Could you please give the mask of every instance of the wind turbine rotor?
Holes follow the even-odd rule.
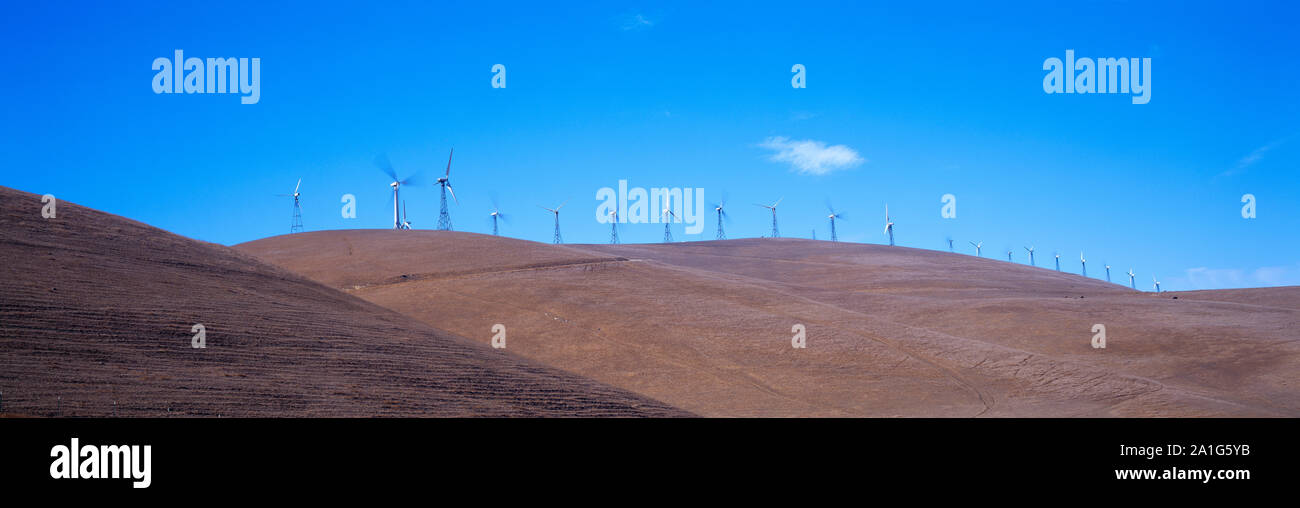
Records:
[[[394,184],[397,184],[399,179],[387,155],[382,154],[375,157],[374,164],[390,178]]]

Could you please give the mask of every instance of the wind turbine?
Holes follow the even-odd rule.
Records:
[[[1007,252],[1008,262],[1012,262],[1012,259],[1013,249],[1008,249]]]
[[[672,243],[673,239],[672,240],[671,226],[676,217],[675,213],[669,208],[665,208],[662,213],[663,219],[665,226],[663,243]]]
[[[827,206],[830,212],[828,216],[830,223],[831,242],[837,242],[836,219],[843,219],[842,214],[836,212],[828,201]],[[815,229],[814,234],[815,236]]]
[[[449,155],[448,163],[443,177],[438,178],[437,182],[441,187],[440,213],[438,222],[437,229],[442,230],[452,230],[452,222],[448,212],[446,200],[447,194],[450,191],[454,201],[458,204],[458,199],[457,199],[449,181],[449,174],[452,157],[454,154],[454,147]]]
[[[1128,276],[1130,277],[1130,283],[1131,289],[1136,289],[1135,286],[1135,274],[1131,268],[1128,272]]]
[[[610,244],[619,244],[619,240],[617,228],[618,216],[617,210],[613,210],[609,212],[611,228]]]
[[[1153,283],[1155,290],[1156,294],[1160,292],[1160,282],[1155,278],[1157,277],[1153,276]]]
[[[498,207],[494,205],[493,210],[489,215],[492,221],[492,235],[497,236],[499,231],[498,226],[498,219],[502,222],[506,222],[506,216],[500,211]]]
[[[968,242],[975,247],[977,251],[977,257],[982,257],[981,254],[982,242],[976,243],[972,241]]]
[[[394,229],[402,229],[402,221],[399,212],[399,208],[401,204],[400,195],[400,188],[404,185],[413,185],[415,182],[415,177],[413,176],[402,179],[398,177],[389,160],[386,155],[381,155],[376,158],[375,163],[382,171],[393,180],[389,185],[393,192],[392,196]]]
[[[1033,246],[1027,246],[1029,247],[1024,247],[1028,252],[1029,257],[1031,264],[1031,266],[1035,266],[1034,255],[1035,247]]]
[[[1060,272],[1061,271],[1060,266],[1060,254],[1058,253],[1054,253],[1055,259],[1055,265],[1056,271]]]
[[[1086,265],[1086,259],[1084,258],[1084,254],[1081,250],[1080,255],[1080,257],[1082,269],[1082,275],[1087,278]]]
[[[757,204],[755,205],[758,206],[770,209],[772,214],[772,238],[780,238],[777,220],[776,209],[779,204],[783,199],[783,197],[771,205]]]
[[[567,203],[567,199],[565,202],[553,209],[537,205],[540,207],[554,214],[554,232],[553,243],[558,244],[563,244],[560,231],[559,214],[560,209]]]
[[[1105,264],[1104,266],[1106,274],[1106,279],[1108,283],[1111,282],[1110,270],[1111,266],[1109,264]]]
[[[299,179],[292,194],[279,194],[279,196],[289,197],[293,197],[293,210],[290,233],[302,232],[303,228],[301,216],[300,195],[299,190],[301,182],[301,179]]]
[[[888,210],[888,206],[886,203],[885,210],[885,225],[883,233],[888,235],[889,239],[889,245],[894,247],[894,240],[893,229],[894,223],[890,221],[890,216]]]
[[[408,220],[405,206],[405,202],[403,199],[402,204],[402,214],[401,229],[408,230],[412,229],[411,227],[412,223]]]
[[[954,252],[953,241],[952,237],[947,237],[946,240],[948,244],[950,252],[950,253]]]
[[[715,205],[715,211],[717,215],[717,233],[716,240],[725,240],[726,238],[725,231],[723,225],[723,219],[727,216],[724,209],[725,201],[725,196],[724,199]]]

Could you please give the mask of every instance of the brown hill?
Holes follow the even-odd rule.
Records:
[[[163,416],[167,415],[238,416],[662,416],[688,414],[664,404],[475,343],[259,261],[229,248],[190,240],[139,223],[60,201],[55,219],[42,219],[40,197],[0,186],[0,281],[0,389],[4,414],[88,416]],[[191,348],[193,324],[206,326],[206,349]]]
[[[1300,323],[1300,288],[1150,294],[1080,276],[970,256],[906,248],[787,239],[755,239],[652,245],[550,245],[468,233],[370,230],[317,232],[258,240],[235,248],[376,303],[481,342],[489,342],[493,323],[507,325],[509,351],[705,415],[766,416],[1300,416],[1300,351],[1294,331]],[[807,349],[790,347],[795,323],[807,327]],[[1092,348],[1093,324],[1106,326],[1106,349]]]

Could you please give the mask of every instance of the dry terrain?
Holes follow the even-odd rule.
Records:
[[[42,219],[40,196],[0,187],[0,392],[1,414],[36,416],[658,416],[689,415],[666,404],[474,342],[265,263],[230,248],[186,239],[136,222],[64,202],[58,203],[57,218]],[[191,348],[194,324],[206,327],[206,349]]]
[[[900,247],[787,239],[750,239],[650,245],[553,245],[468,233],[425,231],[354,230],[316,232],[263,239],[234,247],[240,251],[452,333],[488,344],[494,323],[507,326],[507,351],[707,416],[1083,416],[1300,416],[1300,287],[1153,294],[1076,275],[965,255]],[[792,326],[806,327],[807,348],[791,348]],[[1106,326],[1106,349],[1091,347],[1095,323]]]

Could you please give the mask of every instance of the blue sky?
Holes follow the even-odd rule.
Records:
[[[564,238],[571,243],[604,243],[609,227],[595,221],[596,191],[626,178],[631,186],[704,188],[707,202],[728,196],[730,238],[767,234],[771,215],[751,203],[784,200],[779,212],[783,236],[827,238],[827,199],[847,217],[836,225],[842,241],[883,243],[883,208],[889,203],[899,245],[943,250],[950,235],[962,253],[973,251],[966,241],[984,241],[984,256],[1026,261],[1022,245],[1037,245],[1041,267],[1059,250],[1065,270],[1078,271],[1078,251],[1086,249],[1091,276],[1136,269],[1140,289],[1148,289],[1153,274],[1170,290],[1300,284],[1296,212],[1300,210],[1300,110],[1294,4],[1100,2],[976,5],[966,2],[868,6],[851,3],[700,3],[548,5],[529,3],[169,3],[164,7],[51,3],[11,5],[0,26],[5,65],[2,185],[80,203],[205,241],[232,244],[288,232],[292,201],[281,196],[301,177],[307,230],[392,227],[387,180],[371,161],[385,152],[401,174],[421,171],[431,181],[455,147],[452,180],[461,203],[450,206],[457,230],[489,233],[492,198],[511,216],[503,234],[548,243],[552,233],[548,207],[570,199],[562,214]],[[152,62],[179,49],[198,57],[260,57],[260,102],[243,106],[234,94],[154,94]],[[1151,101],[1137,106],[1122,94],[1046,94],[1043,61],[1071,49],[1078,57],[1152,58]],[[438,209],[436,188],[424,185],[403,191],[416,228],[434,227]],[[822,160],[817,145],[850,149],[860,161],[808,175],[794,163]],[[766,140],[812,141],[804,159],[775,160]],[[624,242],[659,242],[662,224],[628,224],[619,231]],[[347,192],[358,196],[358,219],[342,219],[340,197]],[[941,219],[941,195],[957,196],[957,219]],[[1257,197],[1257,219],[1241,218],[1242,194]],[[507,88],[490,87],[494,63],[507,66]],[[806,66],[807,89],[791,88],[793,64]],[[712,219],[700,235],[673,234],[678,239],[713,239]]]

